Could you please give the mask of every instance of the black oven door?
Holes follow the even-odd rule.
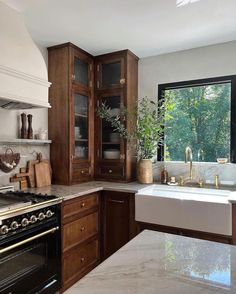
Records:
[[[11,241],[0,245],[0,293],[17,294],[22,293],[44,293],[42,294],[55,293],[60,287],[60,240],[59,227],[55,225],[56,226],[47,226],[31,233]]]

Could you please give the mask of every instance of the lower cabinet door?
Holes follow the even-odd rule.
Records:
[[[130,233],[129,226],[130,219],[129,206],[129,197],[126,193],[112,192],[105,191],[103,194],[104,208],[104,240],[103,244],[104,248],[104,258],[106,258],[112,254],[129,241],[129,231]]]
[[[96,241],[92,241],[85,245],[81,247],[75,248],[69,251],[64,255],[63,260],[63,290],[64,290],[69,287],[89,271],[96,265],[99,260],[99,245],[98,240],[94,240]]]

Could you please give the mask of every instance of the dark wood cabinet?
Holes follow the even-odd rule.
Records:
[[[128,50],[124,50],[122,51],[116,52],[95,57],[95,106],[97,107],[103,103],[109,107],[114,118],[121,113],[121,108],[126,107],[128,111],[132,111],[136,105],[137,97],[138,69],[138,57]],[[98,179],[127,182],[135,179],[136,175],[136,163],[135,150],[126,141],[119,137],[119,134],[114,131],[110,124],[103,119],[100,119],[95,113],[95,178]],[[130,121],[126,121],[126,127],[131,133],[131,125]]]
[[[93,178],[94,144],[94,66],[93,57],[89,54],[70,43],[65,44],[48,48],[48,59],[49,79],[52,83],[49,93],[49,100],[52,107],[49,111],[49,135],[52,140],[51,149],[51,160],[53,171],[53,183],[58,184],[65,184],[67,185],[80,182],[87,181]]]
[[[134,197],[135,197],[133,193],[129,193],[108,191],[104,191],[102,194],[103,208],[103,257],[104,259],[108,257],[124,245],[137,234],[137,230],[135,220],[135,214]]]
[[[64,291],[95,267],[100,261],[100,193],[94,193],[85,196],[65,201],[62,207],[62,291]]]
[[[64,184],[69,185],[94,179],[100,179],[126,182],[134,180],[136,176],[136,162],[135,149],[130,147],[136,143],[128,144],[103,120],[96,115],[96,107],[101,103],[105,103],[110,107],[114,117],[119,114],[122,107],[126,107],[131,112],[134,108],[137,100],[138,74],[138,57],[128,50],[119,51],[94,57],[71,43],[48,47],[48,63],[49,79],[52,83],[49,93],[49,100],[52,107],[49,111],[49,136],[52,140],[51,149],[51,160],[53,172],[52,183],[57,184]],[[131,124],[128,119],[125,126],[131,133]]]

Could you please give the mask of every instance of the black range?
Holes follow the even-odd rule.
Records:
[[[54,293],[58,291],[60,287],[60,270],[61,266],[60,261],[60,205],[61,199],[56,196],[21,192],[13,192],[11,186],[0,195],[0,293],[25,293]]]

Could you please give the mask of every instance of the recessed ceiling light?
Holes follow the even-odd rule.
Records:
[[[183,6],[196,2],[201,1],[199,0],[176,0],[176,6],[179,7]]]

